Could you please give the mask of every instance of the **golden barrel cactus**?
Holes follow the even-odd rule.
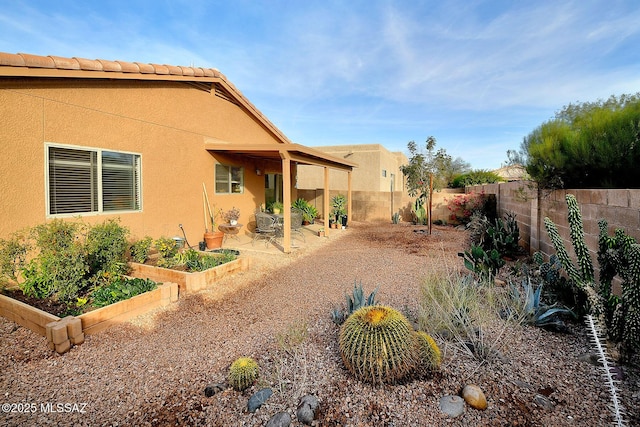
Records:
[[[236,391],[243,391],[249,387],[257,380],[259,372],[258,364],[251,357],[241,357],[233,362],[230,368],[228,378],[229,385]]]
[[[346,367],[359,379],[376,384],[385,383],[392,383],[403,378],[413,370],[416,353],[416,348],[412,334],[413,330],[407,319],[398,311],[390,307],[375,305],[362,307],[349,316],[341,328],[339,338],[340,353]]]
[[[422,331],[418,331],[414,333],[414,338],[417,349],[417,370],[421,373],[430,373],[439,369],[442,359],[441,352],[433,337]]]

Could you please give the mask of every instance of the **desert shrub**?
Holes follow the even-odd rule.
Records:
[[[508,292],[503,288],[476,282],[470,275],[461,275],[458,271],[445,274],[427,276],[421,286],[421,291],[418,321],[419,328],[429,334],[446,338],[470,355],[481,360],[485,360],[494,357],[505,333],[509,331],[511,322],[515,318],[509,315],[513,310]]]
[[[451,187],[456,188],[463,188],[467,186],[502,182],[504,180],[502,178],[493,172],[484,170],[477,170],[462,174],[457,176],[452,180]]]
[[[89,272],[95,282],[99,282],[103,280],[109,281],[127,272],[126,252],[128,248],[127,237],[130,231],[125,227],[121,226],[117,220],[111,219],[99,224],[95,225],[90,228],[87,234],[86,241],[86,246],[89,268]]]
[[[472,192],[467,194],[456,195],[451,199],[447,200],[447,207],[451,213],[449,218],[452,222],[465,224],[469,223],[474,212],[482,211],[485,207],[486,200],[484,192],[476,193]]]
[[[140,263],[144,263],[148,258],[149,252],[151,248],[153,241],[151,237],[147,236],[146,237],[133,243],[130,247],[130,251],[131,257],[134,262]]]
[[[51,222],[34,227],[31,232],[38,254],[26,264],[22,271],[25,281],[19,285],[26,295],[41,298],[52,297],[65,301],[75,300],[80,293],[87,289],[88,284],[87,279],[89,271],[86,248],[81,239],[84,228],[83,224],[56,219]]]

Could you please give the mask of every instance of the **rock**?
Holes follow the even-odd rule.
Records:
[[[580,361],[589,363],[595,366],[601,366],[601,364],[599,360],[599,355],[596,353],[585,353],[580,355],[579,354],[578,358]]]
[[[297,408],[297,412],[296,413],[298,421],[307,425],[311,425],[315,418],[317,409],[319,405],[318,399],[312,395],[307,395],[302,398],[300,403]]]
[[[444,413],[454,418],[459,416],[463,414],[464,410],[464,400],[460,396],[449,395],[441,397],[439,404],[440,410]]]
[[[553,410],[555,406],[548,398],[543,395],[537,393],[534,397],[534,403],[538,406],[548,410]]]
[[[281,412],[276,414],[267,422],[266,427],[286,427],[290,426],[291,422],[291,417],[288,413],[284,412]]]
[[[462,395],[465,401],[472,407],[476,409],[483,410],[487,408],[487,403],[485,395],[479,387],[472,384],[470,384],[465,386],[463,390]]]
[[[220,383],[215,383],[217,384],[209,385],[207,386],[204,391],[206,397],[211,397],[217,393],[222,391],[226,389],[225,385]]]
[[[247,407],[248,411],[252,413],[262,406],[273,393],[270,388],[265,388],[260,390],[253,395],[251,397],[248,402]]]
[[[506,287],[506,282],[503,280],[495,278],[494,281],[495,286],[500,287]]]

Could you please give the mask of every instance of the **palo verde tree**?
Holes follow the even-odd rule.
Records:
[[[408,142],[408,150],[410,155],[408,164],[401,166],[401,170],[407,181],[407,187],[409,195],[413,197],[417,197],[419,202],[426,206],[431,195],[430,189],[440,189],[449,185],[455,176],[468,171],[471,166],[460,158],[453,159],[444,148],[436,150],[436,138],[430,135],[426,141],[424,149],[419,148],[415,141]],[[428,211],[428,221],[431,222],[431,213]]]
[[[637,172],[637,166],[640,162],[640,93],[633,95],[612,96],[608,99],[603,101],[570,104],[557,113],[554,118],[541,125],[524,138],[520,152],[507,152],[510,158],[524,159],[528,174],[543,188],[640,188],[640,176]]]

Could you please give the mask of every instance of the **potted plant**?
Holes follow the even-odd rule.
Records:
[[[203,182],[203,204],[205,228],[204,239],[207,249],[221,248],[224,237],[224,233],[218,230],[216,232],[216,218],[219,214],[219,212],[215,211],[215,206],[213,210],[211,208],[206,190],[205,184]],[[208,227],[210,223],[211,228]]]
[[[321,227],[318,231],[317,233],[319,237],[324,237],[325,235],[325,231],[323,227]]]
[[[276,202],[278,201],[271,203],[271,209],[272,213],[277,215],[280,214],[283,209],[283,204],[280,202]]]
[[[293,202],[291,207],[301,211],[303,216],[303,225],[313,224],[315,218],[317,217],[318,213],[317,209],[307,201],[304,199],[300,198]]]
[[[335,229],[339,226],[346,227],[347,222],[346,205],[347,200],[345,196],[340,193],[332,198],[331,202],[332,208],[331,214],[335,219]]]
[[[238,208],[234,207],[233,208],[225,212],[224,212],[223,216],[226,221],[231,225],[237,225],[240,215],[240,211]]]

